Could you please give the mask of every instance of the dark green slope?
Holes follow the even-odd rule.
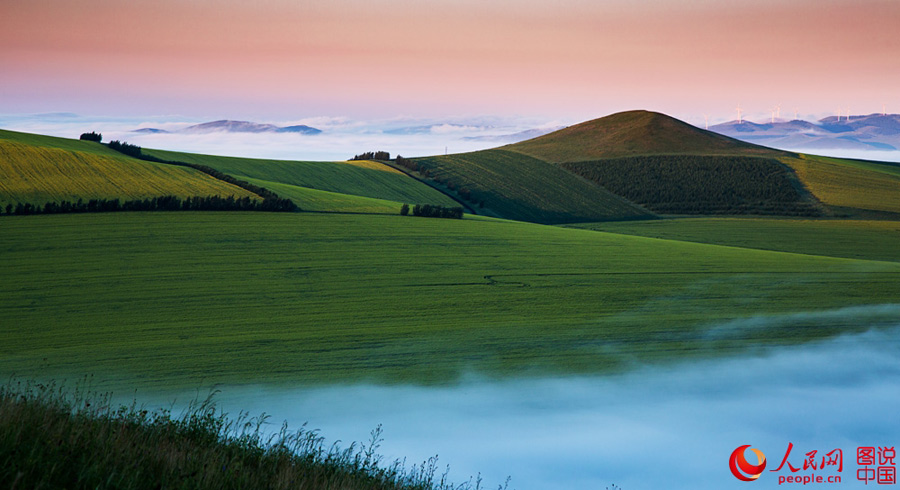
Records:
[[[516,220],[551,224],[590,221],[639,219],[653,217],[650,212],[610,192],[603,188],[556,165],[515,152],[499,149],[468,153],[415,159],[419,172],[449,188],[470,196],[469,202],[478,212]]]

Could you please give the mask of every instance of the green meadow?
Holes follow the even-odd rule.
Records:
[[[339,382],[445,384],[472,376],[496,377],[617,372],[637,365],[732,354],[765,345],[802,342],[900,321],[876,305],[900,303],[900,229],[895,221],[833,219],[833,215],[892,217],[900,178],[893,165],[786,154],[702,132],[666,116],[641,111],[610,116],[504,149],[415,159],[419,180],[381,162],[288,162],[144,150],[151,157],[208,166],[291,199],[309,213],[203,212],[81,214],[0,217],[0,311],[4,340],[0,348],[0,373],[55,379],[94,375],[106,386],[123,389],[181,389],[220,383],[280,383],[312,385]],[[792,180],[828,219],[663,217],[564,169],[567,158],[589,158],[601,163],[629,155],[676,155],[687,172],[695,154],[730,166],[729,155],[777,157]],[[235,187],[192,169],[128,158],[96,143],[0,131],[1,169],[17,169],[19,191],[0,188],[7,201],[30,191],[50,200],[76,196],[116,197],[135,190],[153,194],[204,195]],[[401,203],[453,206],[458,203],[434,187],[463,196],[484,215],[459,220],[400,217]],[[672,178],[656,189],[661,197],[672,191]],[[525,222],[589,222],[560,227]]]
[[[249,212],[182,212],[20,216],[4,216],[0,222],[0,318],[4,319],[4,341],[0,347],[0,373],[71,379],[89,373],[105,386],[126,389],[175,389],[222,383],[321,383],[363,381],[386,383],[453,383],[468,375],[493,377],[614,372],[642,362],[661,363],[698,356],[723,355],[761,345],[793,343],[861,329],[889,318],[859,314],[849,320],[805,320],[801,313],[896,302],[900,296],[900,263],[746,249],[496,220],[447,220],[396,216]],[[786,318],[771,329],[744,329],[736,319],[776,316]]]
[[[665,219],[637,222],[611,222],[568,225],[572,227],[608,232],[675,240],[813,255],[900,262],[900,221],[846,220],[833,219],[819,220],[802,219],[720,218],[692,218]]]

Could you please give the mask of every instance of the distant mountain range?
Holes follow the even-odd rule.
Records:
[[[270,124],[263,124],[246,121],[219,120],[210,122],[193,125],[178,131],[170,131],[154,128],[144,128],[136,130],[133,132],[154,134],[167,133],[201,133],[224,132],[247,133],[295,133],[311,135],[322,133],[319,129],[304,125],[297,125],[282,127]]]
[[[741,140],[777,148],[792,149],[826,150],[831,149],[870,150],[897,150],[900,146],[900,114],[870,114],[845,117],[830,116],[814,123],[802,120],[781,121],[777,120],[773,123],[761,123],[731,121],[726,123],[711,126],[709,130]]]

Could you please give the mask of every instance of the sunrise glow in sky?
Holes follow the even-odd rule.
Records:
[[[785,114],[821,114],[845,107],[856,113],[900,110],[900,0],[555,0],[341,0],[319,1],[289,0],[3,0],[0,11],[0,113],[74,112],[84,114],[129,115],[175,114],[199,117],[266,120],[320,116],[383,117],[400,115],[521,114],[584,120],[627,109],[648,108],[691,120],[708,113],[718,120],[733,119],[738,103],[750,114],[765,114],[778,103]]]

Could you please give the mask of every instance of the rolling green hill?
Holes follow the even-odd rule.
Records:
[[[594,373],[623,369],[634,363],[724,354],[761,344],[801,342],[899,319],[883,312],[867,313],[864,305],[899,302],[900,264],[799,255],[620,235],[515,222],[423,219],[397,216],[290,213],[198,213],[184,212],[19,216],[3,217],[0,238],[0,308],[4,342],[0,343],[0,372],[70,379],[90,373],[118,388],[189,388],[211,383],[313,383],[338,381],[445,383],[471,372],[492,376],[558,373]],[[774,316],[772,328],[720,331],[716,327],[735,319]],[[861,307],[850,322],[834,320],[841,316],[794,315]]]
[[[138,199],[163,195],[174,195],[180,197],[213,195],[256,196],[238,187],[216,180],[194,169],[149,162],[128,157],[101,144],[93,142],[0,130],[0,206],[22,202],[41,204],[50,201],[104,199]],[[275,192],[294,201],[300,208],[306,211],[393,214],[398,213],[402,204],[434,204],[453,207],[459,205],[453,199],[389,166],[372,161],[344,162],[304,162],[259,160],[143,149],[144,154],[164,160],[204,165]]]
[[[415,204],[433,204],[445,206],[458,206],[457,202],[438,191],[389,166],[372,161],[322,162],[264,160],[184,153],[145,149],[144,153],[165,160],[206,165],[215,169],[273,190],[280,195],[291,198],[303,209],[322,211],[397,213],[402,203]]]
[[[739,141],[713,132],[705,131],[666,115],[648,111],[628,111],[585,122],[537,138],[501,147],[506,150],[520,153],[552,163],[584,161],[634,156],[668,154],[689,155],[781,156],[788,153]]]
[[[900,218],[900,167],[869,162],[800,155],[750,144],[700,129],[663,114],[645,111],[628,111],[579,124],[537,138],[491,150],[454,155],[414,159],[420,174],[445,185],[472,191],[472,201],[505,218],[555,224],[585,220],[626,220],[652,216],[651,212],[666,214],[751,214],[789,216],[845,216],[886,219]]]
[[[102,199],[117,199],[128,200],[170,195],[184,198],[194,196],[228,196],[257,198],[258,196],[238,187],[215,179],[194,169],[146,162],[127,157],[96,143],[0,131],[0,206],[28,203],[39,205],[50,202]]]
[[[745,143],[697,128],[662,114],[644,111],[630,111],[590,121],[530,140],[491,150],[454,155],[414,159],[421,173],[446,185],[471,190],[473,200],[500,217],[552,224],[592,220],[628,220],[653,217],[652,211],[664,213],[820,214],[818,204],[786,165],[774,159],[791,154]]]

